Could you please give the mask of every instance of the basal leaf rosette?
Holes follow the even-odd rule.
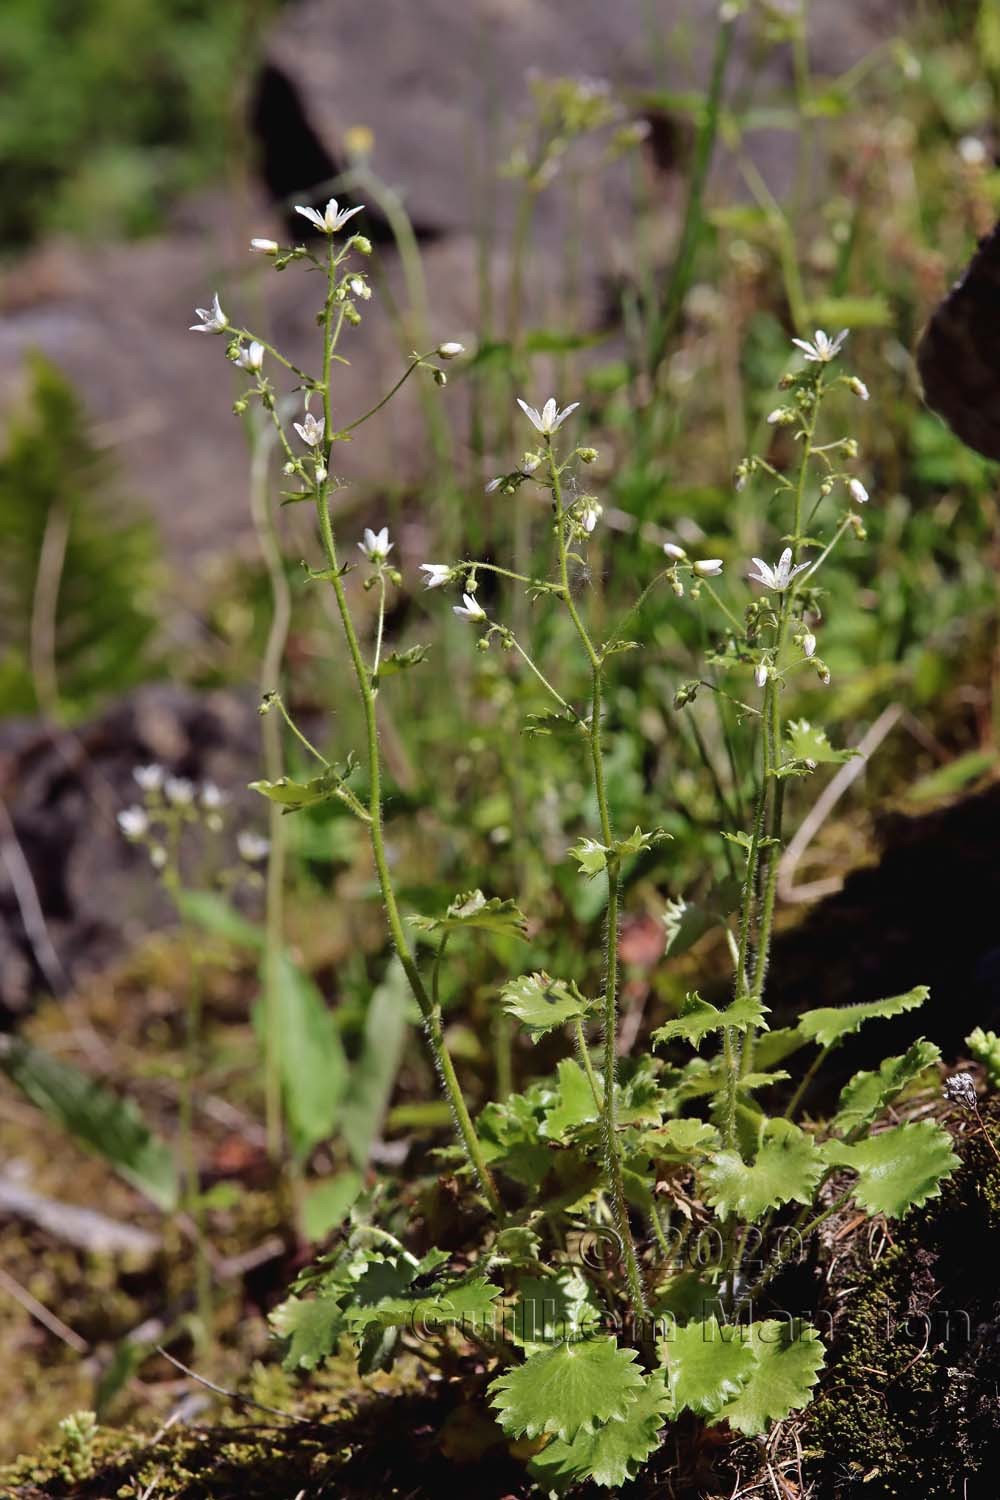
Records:
[[[960,1165],[949,1134],[935,1121],[921,1120],[896,1126],[854,1143],[834,1140],[824,1144],[823,1155],[830,1165],[848,1168],[858,1174],[853,1189],[854,1198],[870,1215],[883,1214],[891,1218],[899,1217],[939,1194],[941,1183]]]
[[[758,1436],[766,1433],[770,1425],[808,1404],[825,1358],[824,1347],[816,1329],[798,1319],[771,1319],[751,1325],[749,1345],[755,1359],[749,1377],[737,1396],[722,1407],[712,1419],[713,1423],[724,1421],[747,1436]]]
[[[759,1219],[769,1210],[791,1201],[806,1205],[812,1203],[816,1187],[824,1174],[826,1162],[810,1136],[789,1121],[779,1118],[768,1121],[763,1128],[760,1147],[753,1162],[747,1164],[735,1150],[720,1151],[701,1172],[701,1186],[707,1200],[722,1216],[735,1215],[750,1222]]]
[[[533,1438],[548,1432],[570,1444],[582,1432],[590,1432],[607,1421],[623,1419],[644,1388],[643,1375],[635,1365],[636,1351],[619,1348],[612,1337],[561,1343],[532,1355],[523,1363],[503,1373],[490,1384],[491,1400],[501,1427],[509,1436]]]

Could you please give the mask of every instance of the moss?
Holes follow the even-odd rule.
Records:
[[[995,1270],[1000,1256],[1000,1165],[974,1125],[959,1142],[964,1164],[939,1197],[892,1229],[889,1248],[866,1267],[860,1242],[836,1276],[845,1291],[828,1375],[820,1396],[806,1415],[804,1441],[813,1453],[811,1473],[824,1500],[854,1495],[860,1483],[868,1500],[908,1500],[917,1493],[928,1500],[995,1500],[996,1480],[989,1457],[1000,1449],[1000,1412],[989,1396],[1000,1380],[1000,1302]],[[996,1132],[1000,1109],[993,1105],[987,1118]]]

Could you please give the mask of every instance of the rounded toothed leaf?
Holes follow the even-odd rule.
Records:
[[[489,1387],[499,1423],[508,1435],[534,1437],[549,1432],[570,1443],[582,1431],[587,1433],[606,1421],[623,1418],[643,1388],[643,1376],[635,1366],[636,1351],[618,1348],[613,1338],[602,1338],[561,1344],[532,1355],[528,1360],[499,1376]]]
[[[899,1093],[928,1068],[940,1060],[941,1054],[937,1046],[920,1038],[901,1056],[885,1059],[876,1071],[858,1073],[845,1086],[840,1096],[838,1111],[832,1127],[840,1134],[847,1134],[872,1121]]]
[[[588,1011],[587,1000],[563,980],[553,979],[543,971],[522,976],[506,984],[501,991],[503,1008],[530,1031],[534,1039],[572,1020],[584,1017]]]
[[[824,1158],[810,1137],[791,1122],[779,1118],[767,1122],[762,1131],[761,1142],[754,1161],[748,1165],[735,1150],[720,1151],[701,1172],[702,1189],[709,1203],[723,1215],[736,1214],[744,1220],[757,1220],[768,1210],[790,1201],[808,1204],[812,1202],[815,1189],[825,1170]]]
[[[798,1029],[805,1038],[827,1048],[834,1045],[872,1019],[888,1018],[920,1006],[929,996],[929,987],[920,985],[903,994],[873,1002],[837,1007],[816,1008],[800,1016]]]
[[[678,1412],[686,1408],[702,1415],[713,1415],[738,1395],[750,1377],[756,1362],[753,1347],[742,1328],[720,1325],[714,1315],[673,1329],[669,1338],[663,1340],[660,1347],[667,1366],[670,1395],[674,1410]]]
[[[871,1215],[882,1213],[889,1217],[899,1217],[940,1193],[940,1184],[959,1166],[959,1159],[952,1149],[951,1136],[939,1125],[929,1119],[899,1125],[852,1144],[834,1140],[826,1143],[822,1151],[829,1164],[848,1168],[858,1174],[853,1190],[854,1198]]]
[[[659,1445],[661,1428],[672,1406],[663,1374],[656,1373],[646,1379],[642,1390],[621,1419],[613,1419],[589,1432],[580,1432],[571,1443],[555,1437],[531,1462],[530,1471],[544,1489],[561,1492],[588,1479],[603,1488],[616,1489],[635,1477],[641,1465]]]
[[[723,1421],[748,1436],[757,1436],[766,1432],[771,1424],[808,1404],[825,1357],[824,1347],[816,1329],[798,1319],[773,1319],[753,1324],[751,1331],[751,1347],[755,1356],[755,1363],[748,1380],[738,1395],[718,1412],[713,1421]]]

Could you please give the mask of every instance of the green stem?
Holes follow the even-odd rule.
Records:
[[[603,1111],[603,1091],[600,1086],[597,1076],[594,1070],[581,1019],[577,1018],[574,1023],[574,1037],[581,1062],[590,1086],[595,1105],[599,1114]]]
[[[646,1301],[625,1198],[620,1145],[617,1138],[616,1105],[616,1061],[620,872],[617,854],[609,853],[607,874],[606,955],[604,1006],[604,1090],[602,1118],[608,1172],[616,1226],[623,1243],[627,1284],[634,1313],[641,1322],[646,1314]],[[546,437],[547,455],[554,503],[560,582],[564,601],[592,669],[591,717],[589,740],[602,842],[609,851],[613,849],[614,839],[607,795],[602,744],[602,663],[573,600],[569,578],[560,472],[552,448],[551,437]]]

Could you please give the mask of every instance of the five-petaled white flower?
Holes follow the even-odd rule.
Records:
[[[371,528],[365,528],[363,535],[363,541],[357,544],[372,563],[384,561],[395,545],[389,541],[388,527],[382,527],[377,534]]]
[[[464,593],[462,606],[453,606],[453,611],[458,617],[472,621],[482,620],[486,618],[485,612],[472,595]]]
[[[137,840],[143,837],[149,828],[149,816],[143,808],[136,806],[132,806],[121,811],[117,815],[117,821],[121,830],[125,837],[131,840]]]
[[[187,806],[193,803],[196,789],[194,783],[187,778],[170,776],[166,780],[164,789],[167,801],[176,806]]]
[[[189,331],[197,331],[205,333],[222,333],[229,325],[229,320],[221,307],[219,296],[215,292],[211,308],[195,308],[196,316],[202,321],[190,326]]]
[[[449,582],[451,577],[452,571],[451,567],[447,565],[425,563],[420,565],[420,570],[426,572],[425,587],[431,589],[439,587]]]
[[[540,411],[530,406],[522,398],[517,398],[517,403],[536,429],[545,436],[551,436],[578,406],[579,402],[572,403],[562,410],[558,409],[555,398],[549,398]]]
[[[259,373],[262,368],[264,353],[264,346],[257,341],[251,341],[248,348],[240,350],[237,360],[239,367],[252,373]]]
[[[322,214],[311,207],[295,205],[295,211],[315,225],[322,233],[333,234],[339,231],[349,219],[362,211],[364,204],[351,209],[339,210],[336,198],[330,198]]]
[[[147,793],[157,791],[162,787],[166,773],[163,767],[157,763],[151,763],[143,766],[138,766],[133,769],[133,778],[142,790]]]
[[[294,429],[304,443],[311,447],[318,447],[323,439],[325,427],[325,418],[315,418],[312,413],[307,412],[302,423],[293,423]]]
[[[802,351],[807,362],[829,363],[837,356],[848,336],[848,330],[844,329],[832,339],[822,330],[816,330],[813,341],[793,338],[792,343]]]
[[[692,564],[694,573],[702,577],[710,577],[719,576],[723,570],[723,559],[710,558],[696,561]]]
[[[792,566],[792,550],[789,546],[783,551],[776,566],[773,568],[760,558],[755,557],[751,560],[756,564],[757,572],[751,571],[748,575],[750,579],[759,582],[772,591],[781,592],[788,588],[793,579],[810,565],[806,562]]]
[[[240,857],[249,863],[256,863],[266,858],[270,850],[270,842],[267,838],[252,830],[241,830],[237,836],[237,846]]]
[[[852,499],[859,504],[867,503],[869,499],[868,491],[860,480],[856,478],[852,478],[849,482],[848,489]]]

